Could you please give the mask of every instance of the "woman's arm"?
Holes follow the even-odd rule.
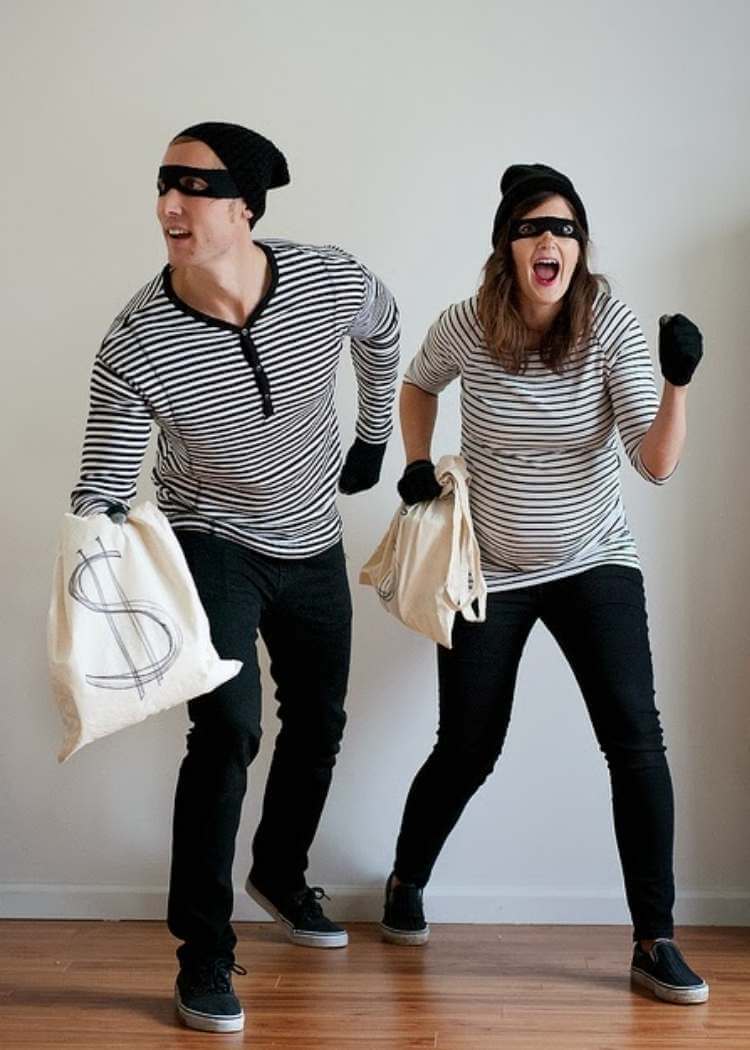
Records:
[[[660,402],[657,392],[648,348],[637,320],[623,304],[619,304],[623,323],[615,332],[607,375],[607,383],[618,429],[629,459],[641,476],[655,484],[662,484],[670,477],[679,462],[686,438],[686,412],[687,386],[702,355],[702,337],[697,327],[683,315],[665,316],[660,321],[659,344],[660,367],[665,380]]]
[[[702,356],[702,337],[698,328],[685,315],[677,314],[671,317],[665,314],[660,320],[659,343],[660,364],[665,380],[660,405],[654,420],[642,440],[640,448],[640,458],[646,469],[657,479],[664,479],[674,471],[680,459],[685,444],[687,425],[686,421],[687,387]]]
[[[431,443],[438,410],[438,394],[461,372],[461,359],[466,350],[465,333],[471,326],[467,322],[467,313],[473,317],[473,308],[470,300],[449,307],[430,328],[419,351],[407,369],[400,396],[400,419],[402,436],[406,457],[406,468],[397,486],[401,498],[408,505],[437,498],[443,490],[435,477],[435,469],[431,459]]]
[[[641,460],[647,471],[656,479],[665,479],[673,473],[681,457],[685,442],[687,430],[686,414],[687,396],[687,386],[675,386],[665,381],[659,408],[648,430],[642,440],[639,451]]]
[[[431,442],[437,415],[438,397],[409,382],[404,382],[401,390],[399,407],[401,431],[407,465],[416,460],[431,460]]]
[[[408,505],[434,499],[441,495],[442,489],[435,476],[435,469],[431,459],[431,442],[437,414],[438,397],[409,382],[403,382],[400,398],[400,421],[407,466],[397,486],[402,499]]]

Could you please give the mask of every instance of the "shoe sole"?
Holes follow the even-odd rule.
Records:
[[[389,943],[407,946],[420,946],[425,944],[429,940],[430,932],[429,926],[426,926],[423,930],[406,932],[397,930],[380,923],[379,923],[382,938]]]
[[[709,987],[705,982],[701,985],[689,988],[684,988],[667,984],[636,968],[631,968],[631,982],[650,990],[657,998],[674,1004],[685,1005],[699,1004],[707,1001],[709,997]]]
[[[228,1017],[207,1014],[194,1011],[184,1005],[181,1000],[177,989],[175,995],[175,1006],[179,1018],[185,1026],[195,1030],[218,1033],[223,1033],[241,1031],[244,1027],[244,1010],[237,1015],[232,1015]]]
[[[249,896],[265,910],[283,930],[287,938],[293,943],[300,946],[319,948],[339,948],[348,946],[348,935],[345,930],[338,933],[311,933],[297,930],[252,883],[248,877],[245,884],[245,889]]]

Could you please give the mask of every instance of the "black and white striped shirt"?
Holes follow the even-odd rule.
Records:
[[[471,476],[470,494],[473,520],[489,591],[498,591],[558,579],[607,562],[639,567],[635,544],[627,523],[621,495],[617,430],[633,467],[647,480],[659,484],[642,463],[638,448],[656,413],[659,404],[649,351],[636,317],[625,304],[602,293],[595,300],[593,335],[588,343],[577,348],[562,375],[552,372],[533,354],[525,374],[509,374],[487,350],[478,318],[476,296],[450,307],[435,321],[404,379],[436,395],[459,375],[461,383],[462,452]]]
[[[114,503],[131,504],[153,421],[159,428],[156,460],[152,475],[159,505],[174,526],[213,533],[269,555],[285,558],[307,557],[327,549],[341,537],[341,524],[335,501],[342,456],[334,404],[335,379],[343,338],[349,334],[358,391],[357,436],[369,443],[385,443],[391,431],[399,351],[398,311],[392,295],[371,272],[339,248],[306,246],[276,239],[256,242],[267,255],[271,273],[269,288],[243,328],[199,313],[180,300],[172,289],[168,266],[136,294],[114,321],[94,361],[80,479],[71,496],[72,510],[79,515],[99,514]]]

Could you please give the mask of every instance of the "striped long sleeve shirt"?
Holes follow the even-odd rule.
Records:
[[[658,484],[665,480],[652,477],[640,458],[640,444],[655,415],[659,404],[649,351],[636,317],[625,304],[600,292],[595,302],[592,339],[577,348],[561,375],[546,367],[537,355],[531,357],[524,374],[509,374],[487,350],[478,318],[476,296],[448,308],[431,327],[420,350],[408,368],[404,380],[436,395],[458,376],[461,386],[462,451],[471,476],[470,505],[489,591],[499,591],[558,579],[608,562],[639,567],[636,547],[627,523],[621,493],[617,431],[631,464],[646,480]]]
[[[168,266],[134,296],[112,324],[94,361],[80,477],[71,497],[72,512],[85,516],[105,511],[114,503],[130,507],[153,422],[158,426],[156,461],[152,474],[159,505],[174,526],[213,533],[268,555],[284,558],[308,557],[327,549],[341,538],[341,524],[335,500],[342,458],[333,396],[343,338],[349,335],[358,391],[357,436],[369,443],[385,443],[391,431],[399,351],[398,311],[392,295],[371,272],[339,248],[306,246],[279,240],[256,241],[268,258],[271,275],[269,289],[242,328],[195,311],[175,296]]]

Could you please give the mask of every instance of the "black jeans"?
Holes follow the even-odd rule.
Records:
[[[637,569],[607,564],[551,583],[490,594],[485,624],[471,624],[456,616],[452,650],[438,647],[440,718],[436,745],[410,787],[398,841],[394,869],[398,879],[424,887],[446,839],[468,801],[491,772],[502,748],[510,718],[518,664],[531,628],[539,618],[553,634],[575,674],[610,772],[616,836],[636,940],[672,936],[673,880],[673,793],[658,714],[654,704],[653,676],[642,575]]]
[[[258,751],[261,734],[261,687],[255,640],[259,632],[268,650],[281,723],[266,784],[261,820],[253,841],[253,872],[259,883],[284,891],[304,888],[308,854],[329,788],[345,722],[344,703],[349,669],[351,634],[351,602],[341,543],[309,559],[287,560],[260,555],[234,543],[206,534],[181,530],[177,533],[210,623],[212,641],[221,657],[243,660],[241,673],[209,694],[188,703],[191,725],[176,790],[168,916],[169,930],[184,943],[176,950],[181,963],[219,956],[232,960],[236,937],[230,923],[233,904],[232,867],[248,768]]]

